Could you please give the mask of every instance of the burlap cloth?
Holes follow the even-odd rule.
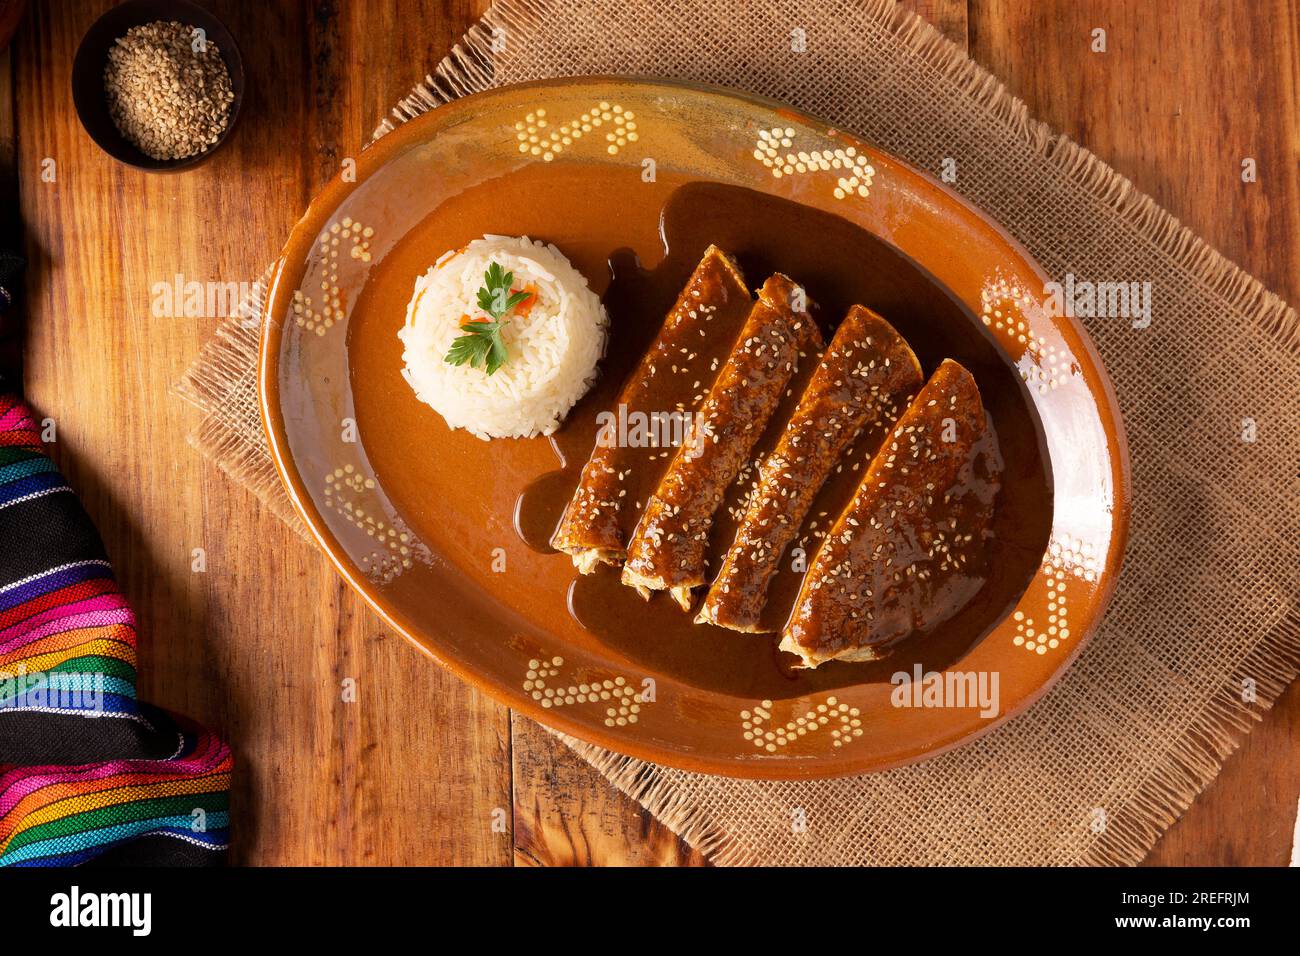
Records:
[[[1300,324],[1293,310],[1203,243],[1096,157],[1037,123],[993,78],[921,20],[882,1],[765,0],[761,3],[502,0],[380,127],[376,137],[426,109],[491,86],[572,74],[639,74],[694,79],[764,94],[820,115],[926,170],[937,171],[944,157],[957,159],[957,190],[1007,228],[1052,275],[1153,283],[1153,322],[1146,330],[1113,319],[1087,323],[1118,391],[1132,455],[1132,540],[1117,594],[1100,631],[1057,686],[1027,713],[971,745],[916,766],[856,778],[798,783],[736,781],[657,767],[566,738],[567,744],[717,863],[924,864],[1038,864],[1135,863],[1217,772],[1221,761],[1300,669],[1300,442],[1296,411],[1300,384]],[[296,523],[273,471],[258,421],[254,372],[259,296],[253,296],[242,320],[227,321],[179,387],[204,413],[194,444]],[[806,30],[807,52],[789,50],[794,27]],[[1243,440],[1246,417],[1256,422],[1256,441]],[[807,830],[791,826],[801,808]]]

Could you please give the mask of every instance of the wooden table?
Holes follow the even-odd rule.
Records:
[[[218,320],[153,317],[150,286],[162,280],[251,280],[271,260],[308,199],[358,150],[388,106],[424,75],[485,7],[483,0],[208,2],[240,40],[248,71],[248,98],[233,140],[209,163],[179,175],[149,175],[117,165],[91,144],[73,113],[68,75],[77,41],[108,0],[33,2],[0,73],[0,161],[16,186],[29,259],[26,388],[39,413],[58,420],[57,457],[97,522],[142,625],[142,696],[218,728],[233,744],[239,762],[233,799],[234,861],[257,864],[413,864],[702,863],[701,859],[534,724],[481,696],[431,664],[371,615],[313,550],[184,443],[195,413],[168,392]],[[1300,302],[1300,177],[1297,167],[1300,25],[1291,0],[1122,4],[1097,0],[918,0],[912,4],[1028,102],[1031,111],[1104,157],[1215,246],[1292,302]],[[1300,687],[1293,686],[1149,858],[1153,864],[1280,864],[1286,861],[1300,782]],[[359,680],[359,701],[342,703],[340,687],[348,676]],[[1256,158],[1259,182],[1242,185],[1242,158]],[[1106,29],[1108,53],[1090,52],[1091,30]],[[192,571],[194,548],[206,551],[206,571]],[[47,159],[54,160],[55,181],[41,178]]]

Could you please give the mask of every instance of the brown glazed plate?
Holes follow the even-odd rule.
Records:
[[[691,770],[754,778],[824,777],[881,769],[929,757],[970,739],[1020,712],[1061,676],[1095,627],[1114,589],[1128,529],[1128,469],[1123,430],[1112,389],[1086,334],[1047,292],[1048,277],[1004,231],[932,178],[827,124],[771,102],[716,89],[619,78],[577,78],[504,88],[454,101],[399,127],[359,156],[354,175],[331,182],[297,225],[275,269],[261,345],[260,384],[263,419],[277,467],[294,504],[341,574],[387,622],[440,663],[508,706],[566,733],[636,757]],[[887,317],[913,346],[927,375],[947,356],[974,374],[1005,460],[987,579],[976,598],[933,632],[913,636],[884,661],[794,671],[773,638],[693,624],[665,595],[646,603],[607,570],[584,578],[545,544],[593,444],[595,412],[607,406],[709,241],[736,255],[753,286],[777,268],[796,278],[832,316],[858,301]],[[601,380],[553,437],[485,442],[447,426],[404,382],[398,334],[415,279],[443,253],[486,234],[526,235],[555,243],[605,299],[612,320]],[[926,675],[950,688],[981,686],[989,702],[926,697]],[[420,688],[397,688],[418,708]],[[907,689],[897,674],[923,680]]]

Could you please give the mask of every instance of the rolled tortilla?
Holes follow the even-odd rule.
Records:
[[[892,643],[930,625],[952,610],[945,600],[950,585],[961,585],[970,556],[983,545],[990,511],[966,491],[974,449],[984,441],[987,425],[978,389],[972,375],[958,363],[946,359],[918,394],[874,457],[856,493],[823,542],[804,579],[795,608],[782,633],[780,649],[800,656],[806,667],[815,667],[830,660],[867,661],[886,656]]]
[[[785,275],[775,274],[765,282],[736,344],[692,423],[692,439],[679,448],[662,480],[647,504],[629,544],[621,580],[644,594],[667,589],[684,610],[690,610],[692,589],[706,583],[706,551],[714,514],[778,405],[805,347],[821,348],[821,336],[807,312],[805,292]]]
[[[861,305],[851,307],[804,391],[776,448],[762,463],[757,491],[750,499],[722,565],[709,590],[697,620],[751,633],[769,630],[760,624],[770,582],[786,549],[795,538],[817,494],[851,445],[868,458],[922,385],[921,367],[910,347],[887,321]]]
[[[717,375],[697,345],[704,334],[726,343],[733,343],[743,328],[754,300],[735,261],[715,246],[710,246],[688,280],[653,344],[622,389],[618,400],[625,413],[651,415],[682,408],[693,408],[701,389]],[[658,446],[638,447],[598,439],[550,543],[555,549],[569,554],[581,574],[591,573],[599,563],[619,565],[625,560],[627,535],[635,521],[640,504],[629,492],[635,473],[656,469],[656,475],[663,472],[666,452]]]

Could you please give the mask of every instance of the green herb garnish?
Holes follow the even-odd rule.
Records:
[[[457,366],[469,363],[471,367],[484,369],[490,377],[508,360],[509,355],[501,333],[508,323],[501,320],[513,309],[532,295],[529,291],[510,292],[514,273],[503,271],[500,265],[493,261],[484,275],[484,284],[477,292],[477,305],[490,316],[491,320],[471,320],[461,326],[462,335],[453,341],[444,361]]]
[[[444,361],[457,366],[468,363],[475,368],[485,368],[487,375],[491,375],[508,360],[508,352],[500,333],[505,323],[482,321],[474,321],[461,327],[463,334],[453,341]]]

